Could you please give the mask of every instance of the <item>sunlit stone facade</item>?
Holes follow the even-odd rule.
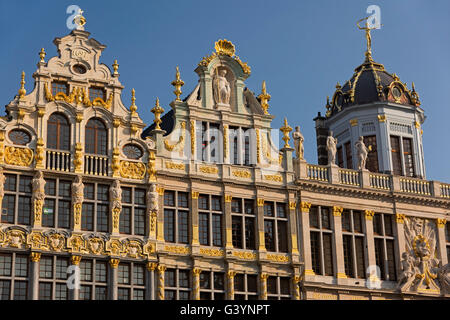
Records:
[[[23,78],[18,94],[6,107],[6,116],[0,120],[1,208],[0,243],[0,299],[7,299],[313,299],[411,299],[442,296],[448,293],[449,226],[450,184],[410,177],[306,163],[297,141],[290,140],[291,129],[286,121],[280,132],[284,142],[280,147],[271,138],[270,97],[264,83],[261,95],[257,96],[244,85],[251,72],[251,68],[236,55],[234,44],[225,40],[217,41],[214,54],[202,58],[196,70],[200,80],[194,91],[181,100],[183,82],[178,69],[173,83],[175,96],[169,111],[157,101],[154,108],[155,122],[149,127],[141,120],[134,93],[130,107],[120,100],[122,91],[117,61],[110,68],[99,61],[105,47],[80,26],[66,37],[54,39],[60,56],[48,58],[43,50],[34,75],[34,90],[26,92]],[[67,281],[67,271],[80,273],[80,286],[71,287],[73,276]]]

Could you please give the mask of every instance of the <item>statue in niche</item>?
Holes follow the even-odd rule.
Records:
[[[158,195],[155,184],[151,184],[149,189],[147,193],[147,209],[149,213],[156,212],[158,211]]]
[[[358,170],[366,170],[366,164],[369,150],[364,143],[364,137],[360,136],[358,141],[355,144],[358,162]]]
[[[336,160],[337,144],[337,139],[333,137],[333,133],[331,130],[327,138],[327,142],[328,160],[328,165],[335,165]]]
[[[121,204],[122,198],[122,191],[121,189],[119,180],[115,180],[113,183],[113,184],[110,189],[110,197],[111,205],[113,209],[117,209],[121,210],[122,208],[122,202]]]
[[[45,196],[45,184],[46,184],[42,171],[38,171],[32,180],[32,185],[33,199],[36,200],[44,200]]]
[[[224,105],[229,106],[230,99],[231,93],[231,89],[230,84],[226,78],[227,70],[223,69],[220,70],[216,69],[216,74],[213,80],[213,85],[215,102],[219,105]]]
[[[300,160],[303,160],[304,158],[304,147],[303,142],[304,144],[304,138],[301,132],[300,131],[300,127],[298,126],[296,126],[295,131],[293,134],[294,143],[296,154],[296,158]]]

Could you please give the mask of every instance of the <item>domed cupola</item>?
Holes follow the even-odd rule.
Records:
[[[371,29],[366,23],[366,27],[357,27],[365,31],[367,43],[364,62],[354,70],[352,77],[342,85],[338,83],[332,99],[327,98],[325,118],[319,114],[315,119],[318,151],[318,161],[320,165],[328,165],[328,156],[326,146],[326,138],[330,130],[338,141],[337,146],[336,164],[342,168],[354,169],[358,167],[357,152],[354,144],[362,137],[369,150],[366,168],[372,172],[376,172],[424,178],[425,174],[421,126],[425,120],[418,94],[413,83],[411,89],[395,74],[388,73],[382,64],[375,62],[372,57],[372,48]]]

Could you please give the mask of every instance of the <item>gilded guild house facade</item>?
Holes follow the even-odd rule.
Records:
[[[44,48],[40,53],[32,92],[26,92],[24,73],[18,94],[6,107],[6,116],[0,119],[0,193],[1,199],[0,250],[0,299],[113,299],[213,299],[217,300],[288,299],[420,299],[449,297],[450,232],[449,228],[450,184],[426,180],[421,128],[424,118],[418,94],[372,59],[370,44],[364,62],[343,86],[338,84],[332,100],[327,102],[325,115],[316,118],[319,165],[309,164],[303,158],[303,137],[298,129],[293,130],[286,121],[281,130],[283,147],[278,149],[271,137],[270,97],[264,84],[258,96],[246,88],[245,81],[251,74],[251,68],[236,55],[234,45],[226,40],[216,41],[214,52],[201,60],[195,70],[200,80],[193,92],[181,99],[183,82],[178,68],[173,82],[175,98],[167,111],[157,101],[151,111],[156,118],[150,128],[139,118],[134,91],[130,106],[124,105],[117,61],[110,68],[99,61],[105,47],[84,30],[85,19],[81,15],[77,18],[78,27],[68,35],[54,40],[59,56],[46,59]]]

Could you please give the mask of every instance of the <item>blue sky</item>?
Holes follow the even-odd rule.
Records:
[[[226,1],[201,0],[141,1],[132,0],[124,1],[0,1],[0,29],[2,44],[0,55],[2,74],[0,81],[0,98],[4,106],[17,94],[21,71],[25,69],[28,92],[32,90],[32,74],[35,70],[40,48],[44,46],[49,56],[57,55],[52,39],[68,34],[66,8],[73,3],[84,9],[87,20],[86,28],[94,38],[107,46],[100,61],[110,65],[118,58],[120,66],[121,82],[125,87],[122,99],[129,106],[131,88],[136,88],[138,111],[145,122],[150,124],[154,118],[150,111],[157,95],[167,112],[174,96],[170,84],[174,77],[175,66],[180,65],[182,78],[185,82],[183,97],[194,88],[198,80],[194,70],[202,57],[213,52],[215,40],[226,38],[235,44],[238,56],[252,67],[252,75],[245,83],[253,91],[259,94],[262,80],[266,80],[268,91],[272,96],[269,112],[276,116],[272,127],[279,127],[286,116],[291,126],[300,125],[306,140],[305,155],[308,162],[317,163],[314,124],[312,120],[319,111],[325,112],[326,95],[332,96],[337,81],[342,83],[350,78],[354,69],[364,60],[365,40],[363,33],[356,28],[356,21],[366,16],[366,8],[373,4],[380,6],[383,28],[372,33],[374,60],[384,64],[388,71],[396,74],[409,86],[414,81],[427,117],[424,127],[424,148],[428,179],[450,182],[450,141],[450,104],[449,100],[450,84],[450,0],[421,1],[413,0],[368,1],[362,0],[333,1],[329,0],[305,1],[230,0]]]

